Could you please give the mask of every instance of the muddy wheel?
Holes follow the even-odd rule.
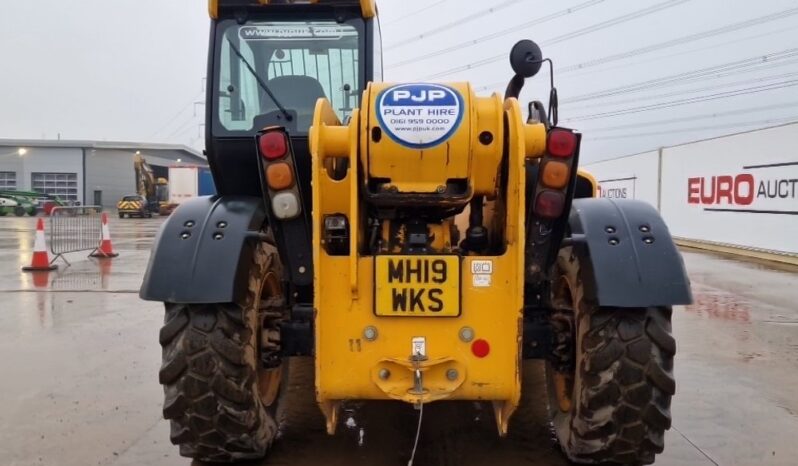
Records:
[[[552,325],[555,337],[554,354],[546,367],[550,414],[559,443],[570,460],[579,463],[651,464],[664,447],[664,432],[671,427],[670,403],[676,388],[673,373],[674,339],[671,333],[671,309],[666,307],[634,308],[609,308],[597,306],[585,292],[578,260],[566,247],[559,255],[552,291]]]
[[[249,272],[249,289],[242,303],[199,305],[166,304],[165,324],[160,333],[160,341],[163,348],[163,363],[159,375],[165,394],[163,416],[171,421],[171,441],[180,447],[180,455],[204,461],[225,462],[264,457],[278,431],[281,384],[287,377],[287,365],[279,356],[279,323],[286,315],[281,279],[281,266],[274,246],[262,243],[256,248]]]

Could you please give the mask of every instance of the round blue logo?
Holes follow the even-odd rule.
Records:
[[[376,111],[380,125],[392,140],[406,147],[417,149],[422,149],[436,146],[450,138],[457,130],[462,120],[464,109],[463,99],[458,92],[448,86],[433,84],[418,83],[397,85],[384,90],[378,98]]]

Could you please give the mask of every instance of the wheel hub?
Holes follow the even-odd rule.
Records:
[[[258,372],[258,388],[261,400],[266,407],[271,406],[275,401],[279,393],[283,375],[283,360],[281,346],[280,324],[285,320],[285,305],[279,281],[273,273],[269,273],[265,278],[260,298],[259,313],[261,324],[261,332],[259,340],[259,352],[260,368]]]

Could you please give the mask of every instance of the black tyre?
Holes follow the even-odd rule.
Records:
[[[21,217],[25,215],[26,211],[23,207],[15,207],[14,209],[14,213],[17,217]]]
[[[257,246],[249,272],[249,287],[247,295],[241,303],[202,305],[166,304],[165,324],[160,333],[160,341],[163,347],[163,364],[158,377],[165,390],[164,417],[171,421],[171,442],[180,446],[180,455],[204,461],[225,462],[264,457],[278,431],[281,384],[287,377],[285,366],[279,356],[279,321],[285,317],[285,303],[282,291],[280,263],[274,246],[263,243]]]
[[[579,463],[651,464],[664,447],[664,432],[671,427],[670,403],[675,391],[673,372],[673,358],[676,347],[671,331],[671,309],[667,307],[633,308],[600,308],[586,293],[578,258],[566,247],[559,256],[552,292],[553,315],[552,322],[555,338],[554,356],[547,364],[547,380],[549,396],[549,410],[559,443],[570,460]]]

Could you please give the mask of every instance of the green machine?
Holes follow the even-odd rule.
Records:
[[[36,192],[16,191],[0,191],[0,216],[4,216],[13,214],[19,217],[26,215],[35,216],[37,212],[38,199],[45,199],[51,202],[56,206],[62,206],[66,204],[56,196],[44,194]]]

